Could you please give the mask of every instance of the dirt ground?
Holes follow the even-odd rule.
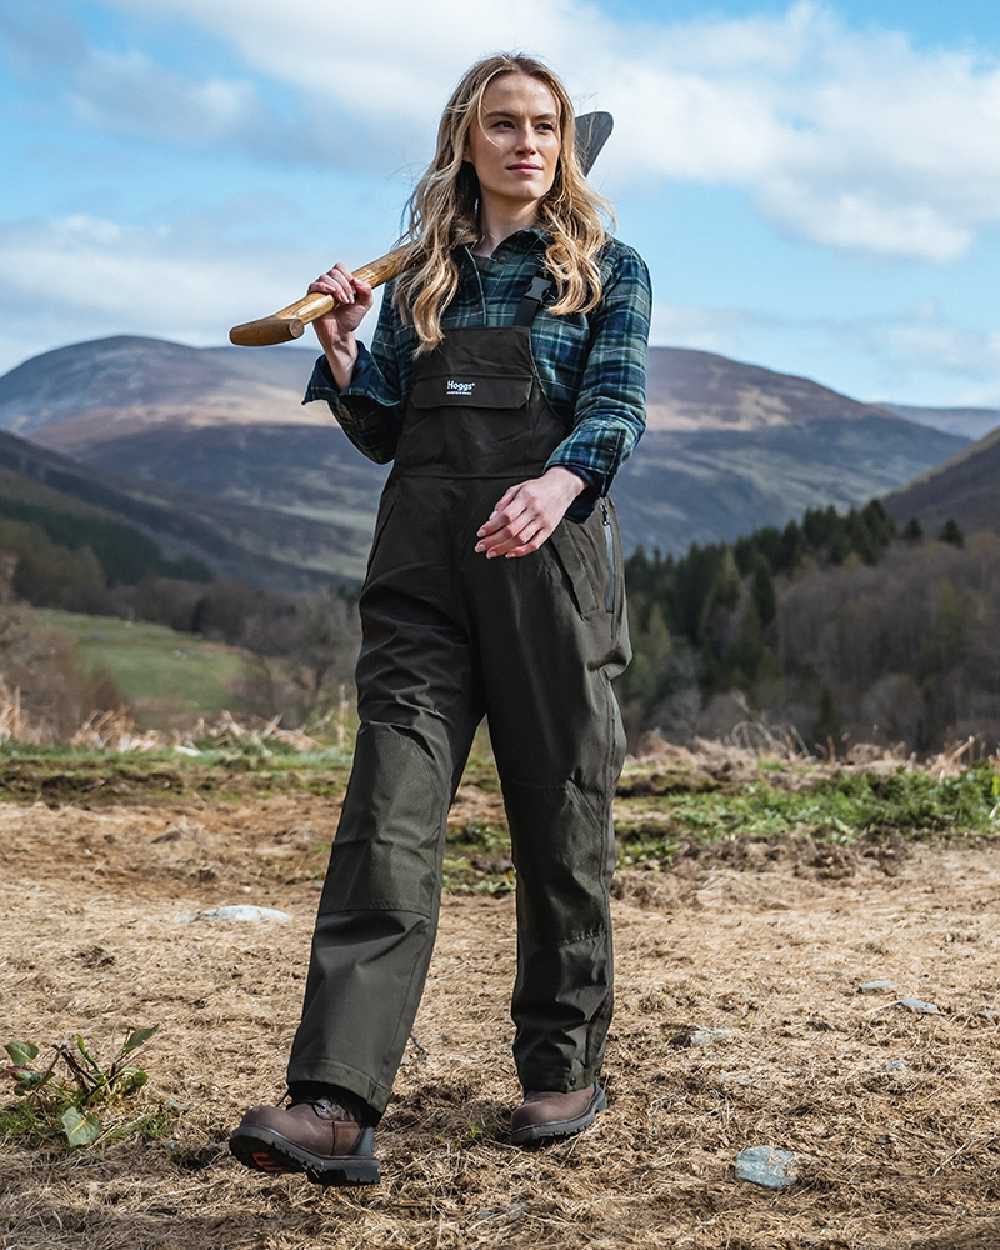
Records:
[[[0,805],[4,868],[0,889],[0,1041],[31,1040],[44,1048],[81,1030],[106,1057],[129,1024],[162,1026],[141,1054],[151,1079],[140,1099],[173,1098],[182,1108],[167,1140],[48,1152],[5,1143],[0,1223],[3,1250],[245,1250],[344,1250],[355,1247],[670,1247],[682,1250],[947,1250],[1000,1248],[1000,1112],[998,991],[1000,850],[921,845],[891,861],[847,853],[830,860],[768,850],[734,855],[731,842],[669,871],[620,869],[614,903],[617,1000],[605,1067],[609,1106],[590,1129],[562,1144],[530,1152],[509,1145],[506,1121],[518,1098],[507,1003],[515,966],[512,896],[447,894],[429,980],[391,1103],[375,1139],[384,1177],[381,1187],[321,1190],[299,1176],[271,1178],[241,1168],[225,1144],[245,1105],[279,1100],[287,1050],[297,1023],[319,883],[336,819],[335,800],[292,794],[223,804],[189,798],[93,807],[32,803]],[[802,1167],[794,1187],[775,1193],[735,1179],[735,1156],[756,1143],[795,1150]],[[239,901],[283,908],[293,917],[285,927],[183,922],[201,907]],[[691,1025],[733,1030],[710,1046],[681,1045]],[[461,794],[454,820],[500,803],[479,791]],[[892,1001],[909,995],[937,1003],[937,1015],[915,1015]],[[857,984],[880,976],[897,982],[896,994],[861,995]]]

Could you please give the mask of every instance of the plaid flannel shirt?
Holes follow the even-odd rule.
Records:
[[[587,314],[551,315],[546,308],[557,299],[553,283],[531,326],[531,344],[543,390],[553,409],[566,419],[567,436],[554,449],[543,467],[564,466],[588,482],[564,514],[571,521],[584,522],[600,498],[607,494],[618,468],[633,450],[645,428],[645,382],[652,293],[648,267],[635,249],[611,236],[599,258],[604,293],[599,306]],[[403,324],[392,303],[394,279],[387,281],[370,350],[359,339],[355,364],[348,386],[338,389],[324,354],[317,359],[302,404],[324,399],[348,438],[364,455],[379,464],[394,458],[412,369],[412,352],[419,341],[414,328]],[[442,316],[442,329],[512,324],[518,304],[532,275],[541,272],[549,234],[542,227],[528,227],[506,237],[488,258],[474,254],[468,247],[457,247],[453,254],[459,266],[460,285]]]

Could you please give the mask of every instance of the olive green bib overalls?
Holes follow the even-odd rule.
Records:
[[[508,559],[474,551],[478,531],[507,487],[543,473],[546,459],[568,431],[542,391],[531,347],[530,325],[551,280],[534,277],[511,326],[448,330],[441,345],[415,362],[392,471],[383,487],[359,609],[363,636],[355,674],[360,722],[353,763],[318,908],[302,1013],[289,1058],[286,1080],[331,1082],[359,1094],[379,1115],[384,1111],[421,998],[437,929],[447,813],[458,787],[476,729],[485,714],[502,790],[516,873],[516,973],[511,1002],[515,1067],[523,1088],[567,1091],[587,1086],[599,1075],[613,1003],[613,960],[609,889],[616,859],[611,802],[625,756],[625,736],[612,680],[630,661],[620,524],[609,496],[581,524],[563,518],[538,551]]]

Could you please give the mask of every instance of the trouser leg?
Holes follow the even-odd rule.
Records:
[[[580,527],[564,520],[559,535],[528,556],[469,567],[470,597],[476,602],[488,720],[509,824],[516,873],[517,967],[511,1003],[515,1032],[512,1052],[523,1088],[567,1090],[588,1086],[600,1072],[615,996],[609,888],[616,860],[611,801],[625,756],[624,729],[611,679],[630,661],[617,517],[613,514],[615,559],[609,572],[600,515]]]
[[[450,587],[432,531],[441,518],[425,514],[407,524],[406,510],[400,502],[382,538],[359,602],[363,638],[356,671],[360,723],[353,764],[318,908],[301,1019],[288,1062],[287,1081],[320,1080],[356,1092],[379,1114],[385,1109],[425,983],[437,927],[446,818],[483,710],[466,635],[451,611]]]

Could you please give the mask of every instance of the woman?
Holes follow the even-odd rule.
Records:
[[[335,296],[335,310],[314,324],[323,351],[303,400],[325,399],[352,442],[373,461],[395,461],[382,493],[359,608],[363,635],[356,673],[360,722],[353,764],[318,909],[302,1015],[287,1067],[287,1091],[277,1106],[250,1108],[230,1140],[234,1155],[262,1171],[302,1170],[321,1185],[378,1181],[374,1141],[421,997],[437,927],[446,819],[477,727],[486,715],[503,794],[516,871],[517,969],[512,998],[513,1056],[525,1097],[512,1116],[511,1141],[526,1144],[579,1132],[607,1104],[599,1078],[613,1002],[613,960],[609,889],[616,858],[611,803],[626,751],[612,680],[630,661],[619,523],[607,490],[644,429],[645,370],[651,296],[649,272],[637,252],[605,232],[596,212],[607,203],[586,186],[575,155],[573,105],[557,76],[532,57],[501,53],[478,62],[463,77],[442,115],[434,160],[410,199],[411,265],[387,285],[370,352],[353,335],[372,303],[372,289],[338,262],[308,288]]]

